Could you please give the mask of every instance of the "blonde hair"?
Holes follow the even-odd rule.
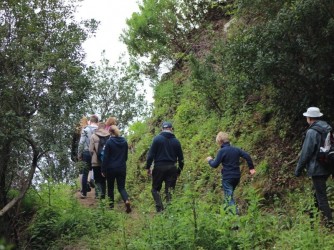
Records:
[[[106,121],[106,126],[117,125],[117,121],[116,117],[109,117]]]
[[[226,142],[229,142],[229,137],[228,133],[224,132],[219,132],[216,137],[216,140],[217,144],[221,145],[222,144]]]
[[[111,125],[111,128],[110,126],[109,131],[112,136],[119,137],[120,135],[120,131],[116,125]]]
[[[77,129],[77,130],[79,134],[82,130],[83,129],[88,125],[88,121],[87,117],[83,116],[80,120],[80,121],[76,129]]]

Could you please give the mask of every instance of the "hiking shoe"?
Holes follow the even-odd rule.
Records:
[[[80,198],[82,199],[86,199],[87,197],[87,196],[82,194],[81,192],[80,194]]]
[[[94,179],[90,179],[89,184],[91,188],[95,188],[95,183]]]
[[[130,202],[128,201],[126,201],[125,204],[126,209],[126,213],[131,213],[132,209],[131,208]]]

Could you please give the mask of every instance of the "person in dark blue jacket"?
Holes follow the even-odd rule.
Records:
[[[226,206],[230,211],[231,207],[235,207],[236,215],[238,212],[233,196],[234,191],[240,181],[241,174],[240,167],[240,157],[244,158],[247,162],[251,175],[255,174],[254,166],[251,158],[249,154],[239,148],[231,146],[229,141],[229,137],[227,133],[223,132],[218,132],[216,139],[217,144],[221,146],[220,150],[218,151],[217,155],[214,160],[211,156],[207,157],[208,164],[213,168],[217,168],[221,163],[223,167],[221,171],[222,177],[222,187],[224,192],[224,196],[225,208]]]
[[[106,143],[104,151],[104,156],[101,170],[102,176],[106,177],[107,181],[108,192],[108,196],[110,200],[110,208],[112,209],[114,206],[114,187],[115,179],[117,182],[117,187],[120,194],[125,204],[127,214],[131,212],[131,208],[129,199],[128,194],[125,189],[126,175],[126,162],[128,158],[128,144],[125,138],[120,136],[120,131],[116,125],[112,125],[109,129],[110,137]]]
[[[183,169],[184,163],[182,148],[180,143],[173,133],[173,128],[171,122],[164,122],[162,125],[162,132],[154,138],[151,146],[148,153],[146,165],[147,172],[149,176],[152,176],[152,195],[155,202],[156,210],[158,212],[164,211],[164,207],[161,199],[160,192],[163,182],[165,183],[165,191],[167,203],[171,201],[171,192],[175,187],[177,178]],[[154,167],[152,172],[151,166],[154,160]],[[177,168],[176,163],[179,163]]]

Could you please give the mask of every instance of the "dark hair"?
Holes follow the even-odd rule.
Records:
[[[98,119],[99,120],[97,116],[96,115],[92,115],[90,118],[90,121],[94,123],[98,123]]]

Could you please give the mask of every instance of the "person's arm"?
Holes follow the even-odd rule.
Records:
[[[89,149],[90,154],[93,155],[93,154],[95,150],[95,146],[96,140],[95,142],[96,136],[94,135],[92,135],[90,140]]]
[[[178,174],[180,174],[184,167],[184,159],[182,147],[180,143],[178,145],[177,155],[178,163]]]
[[[147,155],[146,165],[145,169],[150,169],[151,166],[153,162],[154,158],[156,154],[156,144],[155,139],[154,139]]]
[[[81,132],[80,138],[78,146],[78,159],[81,159],[82,157],[82,153],[84,149],[84,145],[86,137],[86,133],[87,133],[84,128]]]
[[[252,175],[256,173],[256,170],[255,170],[253,162],[249,154],[246,152],[240,149],[240,154],[243,159],[245,159],[248,165],[250,174]]]
[[[216,157],[215,158],[214,160],[211,156],[207,157],[208,165],[209,163],[210,167],[215,168],[217,168],[222,161],[223,157],[223,150],[219,150]]]
[[[106,175],[107,164],[108,164],[110,156],[111,147],[109,141],[110,140],[108,140],[105,145],[104,152],[103,160],[101,166],[101,173],[104,178]]]
[[[314,146],[317,145],[316,138],[316,131],[312,129],[309,129],[306,134],[306,135],[302,148],[295,172],[295,176],[298,177],[301,175],[302,171],[306,166],[306,165],[311,159],[314,152]]]

